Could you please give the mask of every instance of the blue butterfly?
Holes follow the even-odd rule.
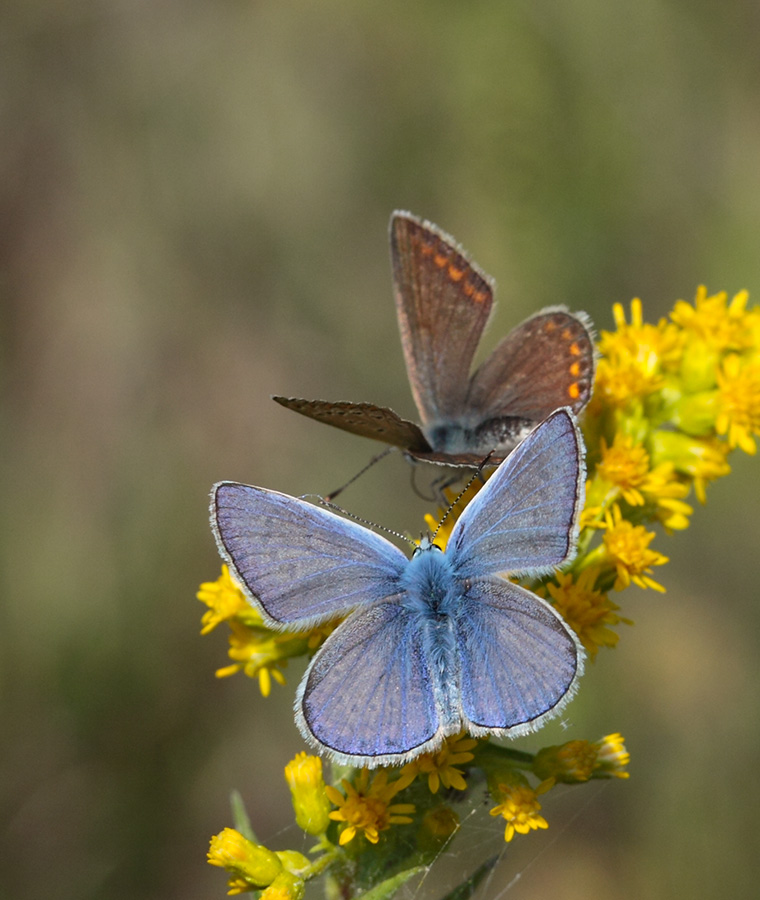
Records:
[[[384,537],[325,509],[271,490],[228,482],[217,483],[212,492],[211,522],[221,554],[269,627],[301,631],[347,615],[314,656],[303,677],[296,697],[296,724],[307,741],[339,763],[368,767],[404,764],[421,753],[435,751],[447,736],[466,730],[474,735],[518,736],[534,730],[560,712],[575,691],[583,668],[583,651],[574,633],[550,605],[528,590],[499,576],[499,572],[530,577],[548,573],[574,556],[585,479],[584,448],[574,416],[564,407],[541,422],[498,468],[455,523],[445,553],[425,538],[411,559]]]

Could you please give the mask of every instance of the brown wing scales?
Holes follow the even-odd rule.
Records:
[[[308,417],[358,435],[379,440],[416,454],[430,452],[431,449],[421,429],[414,423],[400,417],[390,409],[369,403],[354,403],[347,401],[336,402],[319,400],[310,400],[276,396],[272,398],[281,405]]]

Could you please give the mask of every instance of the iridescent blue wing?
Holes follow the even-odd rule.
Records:
[[[501,572],[531,575],[548,572],[572,556],[577,538],[577,519],[583,503],[585,471],[583,443],[574,417],[568,409],[559,409],[538,425],[499,467],[487,483],[469,504],[454,526],[446,551],[456,574],[461,578],[485,576]]]
[[[424,645],[424,637],[418,620],[395,602],[383,602],[368,609],[356,611],[332,633],[314,657],[301,682],[296,703],[296,722],[306,740],[341,763],[364,766],[399,765],[441,740],[438,701],[440,688],[436,686]]]
[[[574,634],[550,605],[522,587],[498,578],[470,581],[454,619],[454,627],[459,655],[461,712],[464,727],[475,735],[494,733],[513,737],[538,729],[545,720],[557,715],[575,692],[578,680],[583,670],[583,651]]]
[[[301,500],[266,489],[223,481],[213,487],[211,506],[211,522],[220,552],[252,602],[263,614],[269,623],[307,628],[336,617],[357,606],[366,606],[397,592],[397,577],[409,562],[403,553],[386,539],[353,522]]]

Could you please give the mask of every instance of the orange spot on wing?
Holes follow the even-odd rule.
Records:
[[[569,371],[572,376],[577,377],[580,375],[580,366],[578,362],[575,362],[571,364]]]
[[[568,389],[568,394],[572,400],[576,400],[580,395],[580,389],[578,383],[572,383]]]
[[[488,293],[481,291],[476,291],[473,296],[473,300],[478,303],[484,303],[488,298]]]
[[[452,281],[459,282],[462,278],[464,274],[464,270],[457,268],[453,265],[449,265],[448,274]]]
[[[441,268],[447,265],[448,259],[444,254],[437,253],[434,258],[435,265]]]
[[[575,342],[570,345],[569,350],[570,354],[574,356],[581,356],[581,351],[577,343]]]

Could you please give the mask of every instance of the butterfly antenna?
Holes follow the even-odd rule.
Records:
[[[368,471],[372,466],[381,460],[391,452],[396,449],[394,446],[389,446],[384,450],[375,456],[356,474],[348,481],[340,487],[326,495],[324,500],[328,502],[332,501],[336,497]]]
[[[322,497],[318,495],[304,495],[299,499],[314,499],[321,505],[350,519],[369,528],[378,530],[384,532],[416,547],[417,543],[407,536],[394,530],[358,516],[335,504],[331,501],[329,497]]]
[[[431,543],[434,541],[442,526],[457,505],[472,485],[479,477],[482,481],[482,471],[494,453],[493,449],[480,463],[477,469],[453,501],[449,505],[438,524],[434,533],[431,539]]]

